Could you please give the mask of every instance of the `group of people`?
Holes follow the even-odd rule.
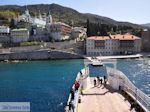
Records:
[[[105,85],[107,83],[107,79],[105,75],[104,74],[103,78],[100,78],[98,75],[95,79],[94,77],[94,87],[99,86],[101,84],[103,84],[103,81]]]

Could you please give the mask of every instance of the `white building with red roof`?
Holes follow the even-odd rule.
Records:
[[[87,38],[86,43],[86,54],[90,56],[94,56],[107,55],[111,55],[128,54],[132,54],[139,53],[141,50],[141,38],[130,34],[126,34],[122,35],[120,34],[116,34],[118,35],[102,36],[94,36]]]

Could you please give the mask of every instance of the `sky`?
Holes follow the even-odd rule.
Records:
[[[105,16],[119,21],[126,21],[138,24],[141,24],[150,23],[150,0],[0,0],[0,5],[19,5],[36,4],[49,4],[54,3],[68,7],[72,8],[82,13],[89,13],[96,14],[101,16]]]

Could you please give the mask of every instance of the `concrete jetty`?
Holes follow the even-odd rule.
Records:
[[[126,101],[124,97],[125,96],[122,96],[119,92],[115,90],[111,87],[108,85],[110,84],[108,84],[104,86],[104,84],[96,86],[97,87],[92,86],[90,89],[83,91],[83,95],[81,95],[81,103],[79,103],[78,108],[78,112],[131,112],[130,108],[130,104],[127,99]],[[93,79],[95,78],[91,78],[91,82],[93,82]],[[133,110],[131,111],[133,112]]]
[[[124,55],[110,56],[95,56],[95,58],[100,60],[113,59],[128,59],[135,58],[139,58],[143,56],[142,54],[137,54],[133,55]],[[92,60],[92,57],[87,57],[89,56],[85,57],[86,59],[91,60]]]

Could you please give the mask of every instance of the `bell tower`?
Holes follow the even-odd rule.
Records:
[[[50,11],[49,11],[48,15],[47,13],[46,24],[52,24],[53,20],[52,22],[52,17]]]

